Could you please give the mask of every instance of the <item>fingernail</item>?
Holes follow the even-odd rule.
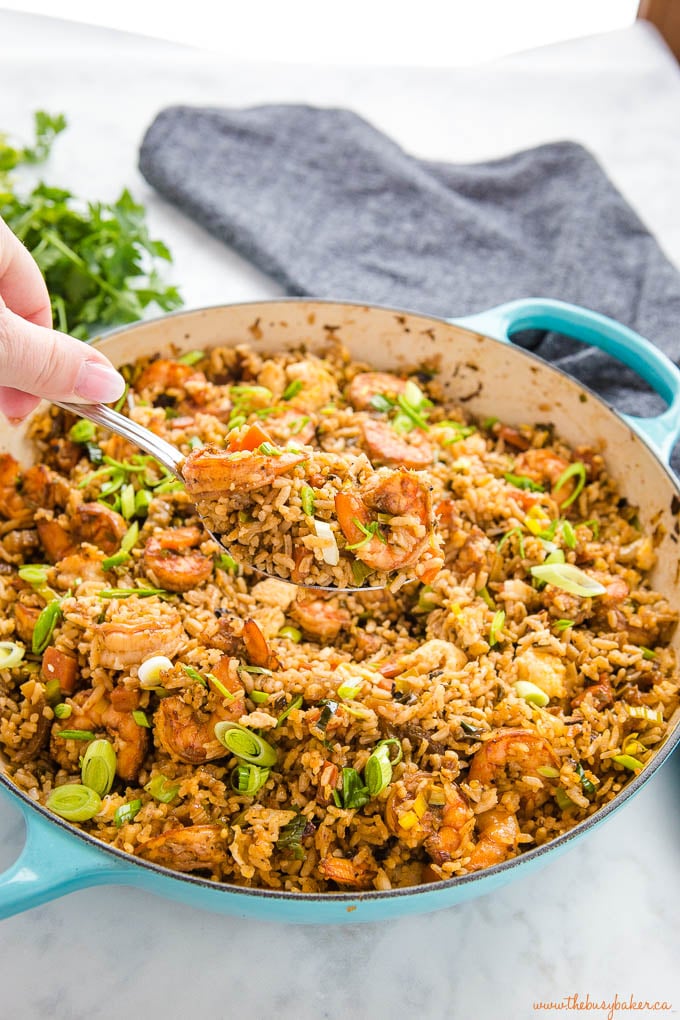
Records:
[[[118,399],[124,391],[125,382],[122,376],[112,367],[99,362],[85,361],[80,367],[74,387],[75,394],[87,401],[94,402],[108,403]]]

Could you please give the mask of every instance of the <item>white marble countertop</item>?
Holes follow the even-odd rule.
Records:
[[[384,1019],[404,1012],[424,1020],[522,1020],[549,1012],[533,1008],[537,1001],[629,999],[668,1000],[680,1013],[678,882],[680,867],[680,760],[676,756],[621,813],[543,870],[485,898],[430,915],[380,924],[334,928],[296,928],[217,916],[126,888],[85,890],[2,923],[0,927],[0,1019],[107,1020],[120,1017],[177,1018],[185,1016]],[[66,112],[72,125],[56,146],[48,177],[87,197],[110,198],[125,184],[148,205],[152,229],[169,243],[175,256],[174,276],[189,306],[277,295],[277,287],[153,195],[136,171],[136,150],[144,128],[158,109],[173,102],[238,105],[269,101],[303,101],[351,106],[413,151],[426,157],[464,161],[496,156],[543,141],[569,137],[588,145],[680,266],[680,142],[680,74],[654,34],[645,26],[523,54],[483,68],[455,70],[360,69],[225,63],[224,59],[143,38],[0,11],[0,128],[26,134],[34,108]],[[10,865],[22,844],[22,825],[16,808],[0,799],[0,868]],[[578,1012],[562,1007],[561,1016],[574,1018]],[[669,1015],[641,1011],[637,1017]]]

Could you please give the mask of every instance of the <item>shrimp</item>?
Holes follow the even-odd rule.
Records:
[[[109,556],[118,551],[121,541],[127,530],[127,523],[121,515],[107,507],[97,502],[81,503],[76,509],[73,516],[71,527],[72,533],[79,543],[86,542],[96,546]]]
[[[319,359],[311,358],[296,362],[286,367],[286,373],[290,382],[302,382],[302,388],[292,398],[287,401],[290,407],[303,410],[316,410],[336,400],[340,396],[336,381],[333,376],[324,366]]]
[[[135,383],[135,388],[138,392],[149,390],[156,395],[171,390],[179,390],[183,391],[186,383],[190,379],[205,380],[205,375],[191,366],[175,360],[159,358],[149,364],[140,374]]]
[[[303,415],[301,411],[291,409],[279,414],[268,416],[267,421],[267,429],[274,442],[284,444],[290,439],[304,445],[309,444],[314,439],[316,432],[316,424],[309,416]]]
[[[520,831],[516,816],[502,807],[496,807],[476,815],[476,824],[479,838],[471,853],[467,867],[471,871],[483,869],[500,863],[517,853]]]
[[[374,861],[368,860],[351,859],[329,855],[319,861],[318,870],[323,878],[351,888],[362,889],[370,889],[373,885],[373,880],[377,874],[378,868]]]
[[[19,488],[21,481],[21,469],[18,461],[9,453],[2,453],[0,457],[0,514],[7,519],[17,519],[22,521],[30,519],[31,513],[20,493]]]
[[[351,622],[351,615],[348,610],[342,607],[337,598],[325,599],[321,598],[307,599],[298,595],[289,609],[289,614],[294,621],[299,624],[305,633],[310,636],[318,639],[323,643],[333,641],[343,629],[348,629]]]
[[[160,531],[152,535],[147,541],[144,552],[144,564],[147,571],[151,572],[161,587],[174,592],[184,592],[199,586],[211,576],[213,568],[212,560],[194,549],[204,537],[200,528],[190,526]]]
[[[67,529],[55,518],[42,517],[35,521],[39,539],[47,558],[50,562],[55,563],[76,552],[77,544]]]
[[[357,546],[355,555],[374,570],[390,572],[414,565],[416,575],[423,581],[432,579],[442,564],[438,540],[433,533],[433,517],[430,490],[408,471],[378,472],[362,487],[361,496],[346,492],[339,492],[335,498],[335,507],[340,527],[348,544]],[[415,518],[415,522],[408,521],[389,524],[389,537],[385,536],[374,515],[384,513],[396,518]],[[375,531],[369,539],[367,533],[370,527]]]
[[[136,722],[133,715],[139,704],[139,693],[124,687],[115,687],[112,692],[103,693],[97,700],[93,700],[94,691],[90,689],[79,692],[70,701],[72,712],[67,722],[56,720],[52,727],[50,746],[51,754],[60,765],[69,771],[75,769],[86,745],[80,740],[64,738],[59,735],[62,729],[90,731],[96,733],[105,731],[112,741],[116,755],[116,774],[125,782],[135,782],[143,763],[148,746],[148,730]]]
[[[24,473],[21,488],[22,496],[27,504],[34,508],[53,509],[66,506],[70,493],[70,487],[68,481],[43,464],[36,464],[27,469]]]
[[[214,688],[205,694],[205,707],[197,709],[186,701],[182,695],[174,695],[161,700],[154,717],[154,737],[157,745],[174,759],[192,764],[200,764],[225,756],[230,753],[215,736],[214,729],[216,723],[223,721],[237,721],[245,712],[244,690],[231,666],[229,656],[224,656],[213,670],[214,675],[233,697],[229,702]]]
[[[248,659],[252,665],[273,670],[277,670],[280,664],[276,656],[270,649],[266,639],[255,620],[248,618],[244,623],[242,637]]]
[[[88,581],[103,582],[104,576],[102,565],[103,556],[100,550],[86,545],[80,552],[71,554],[58,561],[55,566],[56,579],[55,586],[63,590],[75,589],[81,584]]]
[[[398,434],[389,422],[367,417],[361,424],[363,443],[372,462],[376,464],[420,470],[431,466],[434,458],[434,450],[425,433],[418,428],[405,435]]]
[[[91,665],[117,670],[121,670],[140,665],[146,658],[161,653],[172,658],[186,637],[180,615],[175,607],[155,600],[152,606],[146,604],[146,600],[132,596],[119,602],[109,610],[109,620],[94,625],[94,635],[91,647]]]
[[[509,767],[518,775],[536,775],[540,766],[558,766],[558,759],[545,737],[535,732],[518,728],[498,729],[479,749],[472,758],[468,777],[470,781],[478,781],[484,785],[489,785],[495,781],[501,771]]]
[[[375,396],[382,395],[393,399],[402,394],[406,386],[406,381],[390,373],[374,372],[364,372],[356,375],[347,389],[347,401],[357,410],[367,410],[372,408],[372,401]]]
[[[433,777],[427,773],[416,772],[394,784],[386,802],[384,820],[389,830],[409,846],[423,845],[430,858],[437,864],[442,864],[451,859],[469,839],[474,823],[474,815],[463,793],[455,783],[443,779],[438,783],[433,782]]]
[[[279,475],[284,474],[305,459],[305,454],[285,451],[276,456],[246,450],[233,452],[207,447],[203,447],[191,452],[183,463],[182,473],[188,492],[192,497],[207,500],[223,499],[228,494],[235,496],[271,485]]]
[[[227,841],[228,830],[219,825],[205,824],[167,830],[138,847],[136,851],[137,855],[153,863],[182,872],[202,870],[209,871],[216,867],[225,863],[227,859]]]
[[[14,529],[4,536],[1,542],[2,547],[9,557],[18,557],[20,562],[25,562],[31,559],[33,554],[39,546],[39,539],[36,529]]]

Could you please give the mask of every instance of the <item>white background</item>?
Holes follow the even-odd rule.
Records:
[[[445,67],[468,65],[552,42],[626,27],[635,19],[639,0],[339,0],[231,0],[193,0],[189,3],[125,0],[97,4],[89,0],[17,0],[4,4],[5,9],[42,14],[129,31],[210,49],[235,58],[292,63],[322,63]]]

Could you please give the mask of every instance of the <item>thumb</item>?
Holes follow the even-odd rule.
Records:
[[[125,387],[125,380],[114,368],[105,356],[86,344],[57,331],[31,323],[11,311],[0,303],[0,385],[42,398],[68,400],[78,402],[112,402],[121,396]]]

